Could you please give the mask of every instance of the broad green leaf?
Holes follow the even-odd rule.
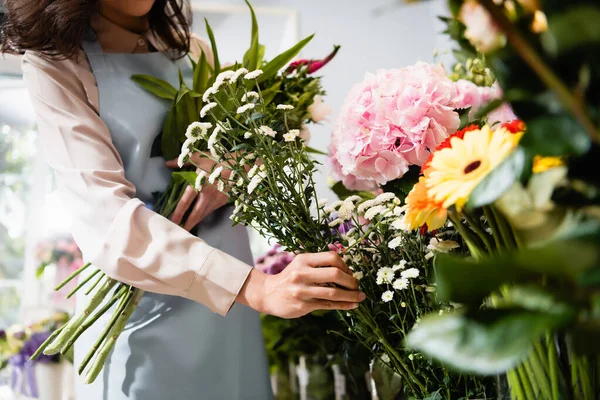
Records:
[[[342,200],[354,195],[357,195],[364,199],[373,199],[376,197],[374,193],[366,191],[354,191],[350,190],[344,186],[341,181],[334,184],[330,189]]]
[[[258,79],[259,82],[263,82],[268,79],[276,75],[279,70],[285,66],[311,41],[314,36],[314,34],[302,40],[292,47],[277,56],[263,67],[262,68],[263,73]]]
[[[190,62],[192,66],[192,70],[195,70],[197,65],[197,63],[189,53],[187,57]]]
[[[249,49],[244,56],[243,61],[243,66],[251,71],[255,70],[259,68],[259,55],[260,51],[259,44],[259,31],[257,19],[253,8],[248,0],[244,0],[249,8],[251,14],[252,24],[252,28],[250,48]]]
[[[178,141],[179,147],[185,140],[185,133],[188,127],[192,122],[197,121],[199,117],[197,113],[197,108],[194,100],[188,91],[182,96],[180,102],[176,105],[177,110],[176,115],[176,131],[175,136]]]
[[[475,208],[490,204],[496,200],[514,184],[522,174],[526,159],[525,154],[522,148],[517,147],[509,156],[486,176],[475,188],[469,197],[468,208]]]
[[[172,100],[174,99],[177,93],[177,89],[172,86],[169,82],[148,75],[136,74],[137,75],[132,75],[131,79],[143,88],[148,91],[161,98]]]
[[[45,262],[44,262],[40,264],[36,270],[36,278],[38,279],[42,277],[45,271],[46,267],[48,267],[49,264]]]
[[[219,60],[218,51],[215,38],[214,33],[207,19],[205,17],[205,22],[207,33],[209,37],[210,42],[213,53],[213,60],[214,76],[218,75],[221,71],[221,66]]]
[[[401,199],[405,198],[412,189],[419,179],[420,173],[420,167],[414,165],[409,167],[408,171],[399,179],[392,180],[383,186],[384,191],[393,193],[397,195]]]
[[[551,14],[548,20],[548,25],[549,29],[541,35],[541,41],[544,48],[547,52],[555,57],[559,57],[572,50],[586,46],[595,45],[600,44],[600,7],[589,5],[583,5],[574,7],[568,8],[564,12]]]
[[[460,312],[454,312],[442,315],[430,315],[423,318],[407,337],[407,346],[423,353],[458,371],[479,374],[498,374],[516,366],[531,351],[534,341],[538,340],[545,333],[564,326],[572,320],[572,314],[552,314],[515,308],[498,310],[492,309],[478,311],[470,315]]]
[[[484,118],[485,117],[490,113],[494,111],[498,108],[503,104],[505,100],[503,99],[495,99],[490,102],[480,109],[475,113],[475,120],[479,120]]]
[[[501,289],[502,296],[494,303],[495,308],[518,307],[532,311],[537,311],[549,313],[558,313],[562,314],[574,312],[571,306],[558,298],[558,296],[543,287],[530,284],[525,285],[516,285]]]
[[[176,183],[177,182],[186,182],[190,185],[194,187],[197,176],[197,173],[194,171],[178,171],[172,173],[172,176]]]
[[[571,116],[565,115],[547,115],[536,119],[531,119],[527,121],[527,130],[520,143],[523,147],[535,154],[543,156],[560,156],[585,153],[591,147],[591,141],[583,129]]]
[[[472,124],[472,120],[470,117],[471,106],[467,108],[463,109],[458,109],[457,111],[459,115],[460,122],[459,126],[459,130],[463,129],[468,126]]]
[[[161,150],[163,157],[167,160],[171,160],[176,158],[179,156],[181,148],[181,144],[176,136],[177,131],[176,114],[176,108],[172,107],[166,118],[163,128],[161,139]]]
[[[208,62],[206,56],[204,52],[202,52],[198,63],[196,68],[194,69],[193,88],[196,92],[202,94],[206,91],[208,82],[209,73]]]
[[[267,105],[271,103],[279,91],[281,86],[282,81],[281,80],[277,80],[271,87],[262,91],[261,92],[265,105]]]

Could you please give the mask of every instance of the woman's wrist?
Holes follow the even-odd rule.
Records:
[[[264,314],[265,310],[264,298],[265,290],[265,282],[268,276],[262,272],[256,269],[252,269],[242,288],[236,297],[235,302],[245,305]]]

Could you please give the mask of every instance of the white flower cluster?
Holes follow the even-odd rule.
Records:
[[[190,156],[195,150],[195,144],[200,140],[206,138],[209,129],[211,129],[213,125],[211,123],[203,122],[194,122],[188,126],[185,134],[186,138],[182,146],[180,154],[178,158],[178,165],[181,169],[188,160]]]
[[[257,70],[249,72],[246,68],[241,68],[235,71],[229,70],[221,72],[215,79],[215,81],[211,87],[207,89],[203,95],[203,102],[206,103],[211,104],[210,99],[219,92],[224,85],[230,85],[239,81],[242,77],[246,80],[256,80],[259,76],[263,74],[263,70]],[[246,102],[253,98],[258,100],[259,96],[256,92],[249,92],[242,98],[242,102]],[[204,115],[211,109],[209,108]]]

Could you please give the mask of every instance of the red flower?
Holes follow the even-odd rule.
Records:
[[[308,65],[307,72],[309,74],[313,74],[319,70],[332,60],[340,49],[340,45],[335,45],[333,51],[325,58],[321,60],[307,59],[298,60],[291,63],[288,67],[285,73],[290,74],[304,66]]]
[[[523,121],[519,120],[513,120],[515,121],[508,122],[501,125],[501,128],[504,128],[513,134],[523,132],[525,131],[525,124]]]

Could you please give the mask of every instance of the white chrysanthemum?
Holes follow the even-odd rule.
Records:
[[[225,190],[225,185],[224,181],[219,181],[217,186],[217,190],[221,192],[224,192]]]
[[[205,118],[208,112],[214,108],[218,105],[216,102],[211,102],[207,104],[201,109],[200,116],[201,118]]]
[[[283,104],[278,104],[276,108],[279,110],[293,110],[295,106]]]
[[[255,91],[249,91],[242,96],[241,101],[243,102],[247,102],[253,99],[259,99],[260,97],[260,95]]]
[[[220,177],[223,170],[223,166],[219,166],[212,172],[208,179],[208,181],[210,184],[214,184],[216,179]]]
[[[400,262],[392,267],[393,270],[396,271],[405,269],[407,262],[406,260],[401,260]]]
[[[389,302],[393,300],[393,292],[388,290],[389,291],[385,291],[382,295],[382,297],[381,297],[383,302]]]
[[[343,219],[337,218],[336,219],[332,221],[329,223],[329,227],[334,227],[339,225],[343,223],[345,221],[341,220]]]
[[[377,285],[381,285],[385,282],[383,282],[383,278],[381,276],[377,276],[376,279],[376,283]]]
[[[212,151],[210,152],[213,153],[214,151],[214,147],[217,141],[219,133],[223,130],[222,129],[220,125],[218,125],[214,128],[213,132],[209,138],[207,145],[208,149]]]
[[[395,280],[393,283],[393,288],[397,290],[403,290],[408,288],[409,283],[408,279],[404,278],[402,278]]]
[[[404,208],[397,206],[393,208],[393,215],[396,216],[401,216]]]
[[[259,128],[260,133],[266,136],[273,137],[273,139],[276,135],[278,133],[268,126],[264,126],[264,125]]]
[[[284,141],[287,142],[294,142],[296,139],[297,135],[295,135],[290,132],[283,134]]]
[[[192,137],[190,138],[186,138],[186,139],[182,145],[182,152],[184,148],[191,152],[193,149],[193,145],[200,139],[196,137]]]
[[[357,195],[352,195],[344,200],[344,201],[351,202],[356,202],[362,200],[362,197]]]
[[[419,270],[416,268],[411,268],[401,272],[401,277],[409,279],[410,278],[415,278],[419,276]]]
[[[258,171],[259,168],[258,165],[254,165],[249,171],[247,176],[251,178],[255,176]]]
[[[402,242],[402,238],[401,237],[397,237],[393,239],[388,243],[388,247],[391,249],[395,249],[400,246]]]
[[[368,209],[364,215],[364,216],[367,220],[371,220],[375,218],[378,215],[385,213],[389,209],[385,206],[381,205],[377,205]]]
[[[427,247],[428,250],[439,253],[447,253],[454,249],[455,249],[461,246],[457,242],[449,240],[446,241],[435,238],[432,238],[429,243]]]
[[[184,148],[178,158],[177,165],[178,163],[179,168],[182,168],[187,161],[190,154],[190,152],[188,148]]]
[[[374,200],[367,200],[360,204],[357,209],[358,213],[362,214],[369,208],[377,204],[375,202]]]
[[[392,283],[395,278],[395,273],[392,268],[388,267],[381,267],[377,272],[377,277],[381,277],[383,282],[384,283],[388,283],[386,284]]]
[[[188,127],[185,134],[186,138],[204,138],[206,135],[208,129],[212,128],[212,124],[207,122],[192,122]]]
[[[257,78],[264,73],[263,72],[262,70],[256,70],[246,74],[244,78],[248,80],[253,80]]]
[[[393,193],[389,192],[385,192],[379,195],[374,199],[374,203],[376,204],[380,204],[391,201],[392,200],[396,198],[396,195]]]
[[[209,87],[204,93],[202,98],[205,103],[209,102],[210,97],[216,94],[216,90],[212,87]]]
[[[236,186],[241,187],[243,185],[244,181],[242,177],[240,177],[237,182],[236,185]]]
[[[248,103],[244,105],[239,107],[237,110],[237,114],[242,114],[250,110],[254,109],[256,105],[253,103]]]
[[[231,83],[235,83],[241,76],[247,74],[248,72],[249,71],[245,68],[240,68],[231,76],[230,81]]]
[[[195,185],[194,186],[197,191],[200,192],[202,188],[202,185],[205,183],[206,179],[206,172],[204,171],[200,171],[202,172],[199,172],[195,181]]]
[[[358,241],[354,238],[349,238],[348,241],[348,247],[350,247],[354,246],[357,242]]]
[[[230,80],[235,74],[235,72],[231,70],[227,70],[222,72],[217,76],[215,80],[215,84],[219,83],[219,87],[222,83],[224,83]]]
[[[248,194],[252,194],[252,193],[258,186],[262,181],[263,179],[263,177],[259,174],[253,177],[249,183],[247,190]]]
[[[405,218],[398,218],[394,220],[393,220],[389,226],[393,229],[396,230],[407,230],[408,227],[404,219]]]
[[[340,200],[338,200],[331,203],[330,207],[337,210],[338,208],[344,204],[344,201]]]
[[[252,136],[253,135],[252,132],[248,131],[244,133],[244,138],[246,139],[250,139]]]
[[[357,231],[356,228],[352,228],[345,234],[350,237],[351,236],[353,236],[356,232]]]
[[[319,208],[323,208],[328,205],[328,200],[326,199],[320,199],[318,202],[318,206]]]
[[[364,276],[363,272],[359,271],[353,273],[353,277],[360,281]]]
[[[355,208],[354,203],[346,201],[341,205],[341,206],[338,211],[339,218],[345,221],[346,221],[352,218],[353,213],[354,209]]]

